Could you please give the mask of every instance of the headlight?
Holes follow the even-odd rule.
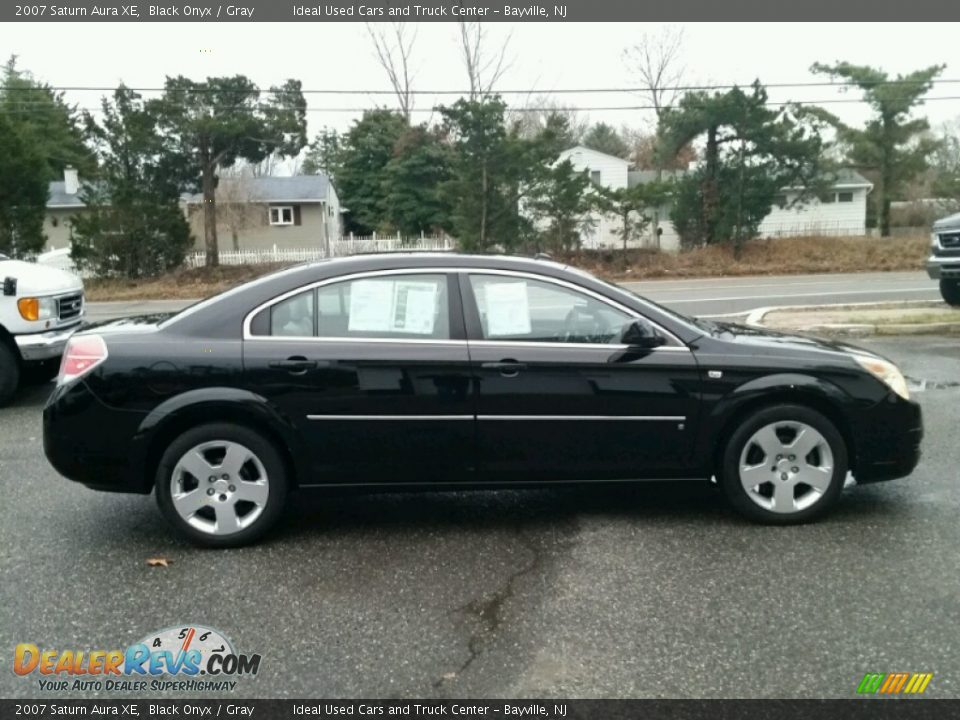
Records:
[[[57,313],[56,300],[51,297],[38,298],[34,297],[25,297],[18,300],[17,305],[21,317],[26,320],[31,321],[47,320],[55,317]]]
[[[905,379],[900,370],[893,364],[887,361],[877,358],[855,355],[854,358],[858,363],[862,367],[883,382],[892,390],[904,399],[909,399],[909,393]]]

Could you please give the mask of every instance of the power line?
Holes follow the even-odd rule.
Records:
[[[553,89],[508,89],[498,90],[490,94],[511,95],[601,94],[628,93],[648,93],[652,91],[687,92],[750,88],[752,83],[661,86],[652,88],[642,87],[569,88]],[[761,83],[763,88],[785,89],[794,88],[859,88],[860,84],[850,81],[809,81],[782,83]],[[38,87],[0,87],[0,91],[34,92],[46,89],[67,92],[114,92],[118,87],[104,86],[64,86],[42,85]],[[379,89],[354,90],[330,88],[300,89],[302,94],[335,95],[396,95],[395,90]],[[406,93],[412,95],[470,95],[470,89],[421,90],[411,89]],[[922,84],[915,81],[894,79],[868,83],[869,87],[908,85]],[[124,87],[132,92],[166,92],[166,87]],[[225,93],[222,89],[199,86],[189,89],[189,93]],[[960,83],[960,78],[938,78],[928,81],[931,85]],[[236,94],[246,94],[247,90],[236,90]]]
[[[636,111],[657,109],[652,105],[620,105],[618,106],[573,106],[507,107],[510,112],[524,113],[543,112]],[[867,102],[859,98],[846,99],[833,99],[776,102],[766,101],[762,105],[772,107],[784,107],[792,105],[810,106],[834,104],[856,104]],[[381,106],[366,107],[306,107],[305,112],[354,113],[359,113],[372,110],[384,110],[392,112],[402,112],[400,108]],[[22,108],[18,106],[27,104],[41,106],[47,106],[46,101],[12,102],[17,107],[2,111],[14,114],[36,113],[40,108]],[[266,109],[275,107],[268,105],[255,105],[251,106],[233,106],[217,108],[221,110],[258,109]],[[960,100],[960,96],[936,96],[921,99],[925,102]],[[410,108],[409,112],[432,113],[439,111],[439,106],[421,108]],[[90,112],[102,112],[102,107],[74,107],[75,110]],[[706,107],[702,105],[688,105],[688,107]],[[0,110],[3,106],[0,101]]]

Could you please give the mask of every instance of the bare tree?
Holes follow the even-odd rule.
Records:
[[[641,84],[643,95],[649,100],[658,121],[665,110],[673,106],[682,93],[681,86],[686,69],[682,61],[683,28],[675,26],[665,26],[657,33],[644,33],[637,44],[623,51],[624,60]]]
[[[239,250],[240,235],[246,230],[256,226],[263,220],[264,206],[255,203],[253,195],[253,180],[255,176],[250,168],[238,168],[221,172],[216,193],[216,200],[218,207],[218,221],[227,227],[230,233],[234,251]]]
[[[410,64],[417,33],[417,26],[412,24],[412,31],[405,22],[373,23],[368,22],[365,27],[373,43],[379,63],[386,73],[396,96],[400,108],[409,125],[414,102],[412,88],[414,73]]]
[[[567,145],[572,146],[578,144],[586,133],[589,127],[589,121],[576,110],[568,107],[545,95],[536,96],[531,93],[524,104],[507,112],[507,125],[514,129],[520,137],[528,138],[536,138],[546,128],[552,118],[562,118],[566,125]]]
[[[644,33],[637,44],[624,50],[624,59],[642,85],[642,92],[652,105],[658,125],[665,111],[674,105],[682,93],[682,84],[685,68],[682,60],[683,28],[675,26],[665,26],[657,33]],[[659,208],[652,211],[651,223],[652,237],[659,248],[660,218]],[[657,182],[662,181],[663,165],[658,153],[653,153],[657,174]]]
[[[508,34],[498,50],[492,51],[487,47],[489,38],[484,23],[458,21],[459,39],[465,68],[468,75],[470,99],[474,100],[490,94],[496,84],[512,64],[508,57],[508,48],[513,33]]]

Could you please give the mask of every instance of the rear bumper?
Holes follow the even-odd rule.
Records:
[[[26,362],[32,362],[56,358],[62,355],[68,340],[80,327],[81,322],[68,327],[46,332],[13,336],[18,347],[22,359]]]
[[[956,279],[960,280],[960,255],[952,256],[931,255],[928,259],[926,265],[926,269],[929,277],[936,280],[945,279]]]
[[[856,462],[854,475],[858,483],[868,483],[889,480],[907,476],[916,468],[921,456],[921,443],[923,435],[922,414],[918,403],[901,399],[891,393],[891,397],[865,412],[859,423],[861,429],[856,438]]]
[[[97,490],[131,493],[149,493],[151,489],[142,466],[133,460],[139,445],[136,431],[145,414],[140,412],[111,409],[101,403],[87,387],[83,379],[54,389],[43,412],[43,444],[45,455],[53,467],[66,478]],[[100,428],[100,432],[90,432],[92,427]]]

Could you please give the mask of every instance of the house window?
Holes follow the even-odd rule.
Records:
[[[840,192],[837,197],[839,202],[853,202],[853,192]]]
[[[590,173],[590,179],[593,184],[597,186],[601,186],[601,171],[597,170],[591,170]]]
[[[781,194],[774,197],[774,205],[780,209],[784,209],[787,204],[787,198],[785,194]]]
[[[836,193],[832,192],[827,192],[829,193],[824,193],[819,196],[819,199],[822,204],[828,204],[836,202]]]
[[[269,210],[270,225],[294,225],[294,210],[292,206],[272,206]]]

